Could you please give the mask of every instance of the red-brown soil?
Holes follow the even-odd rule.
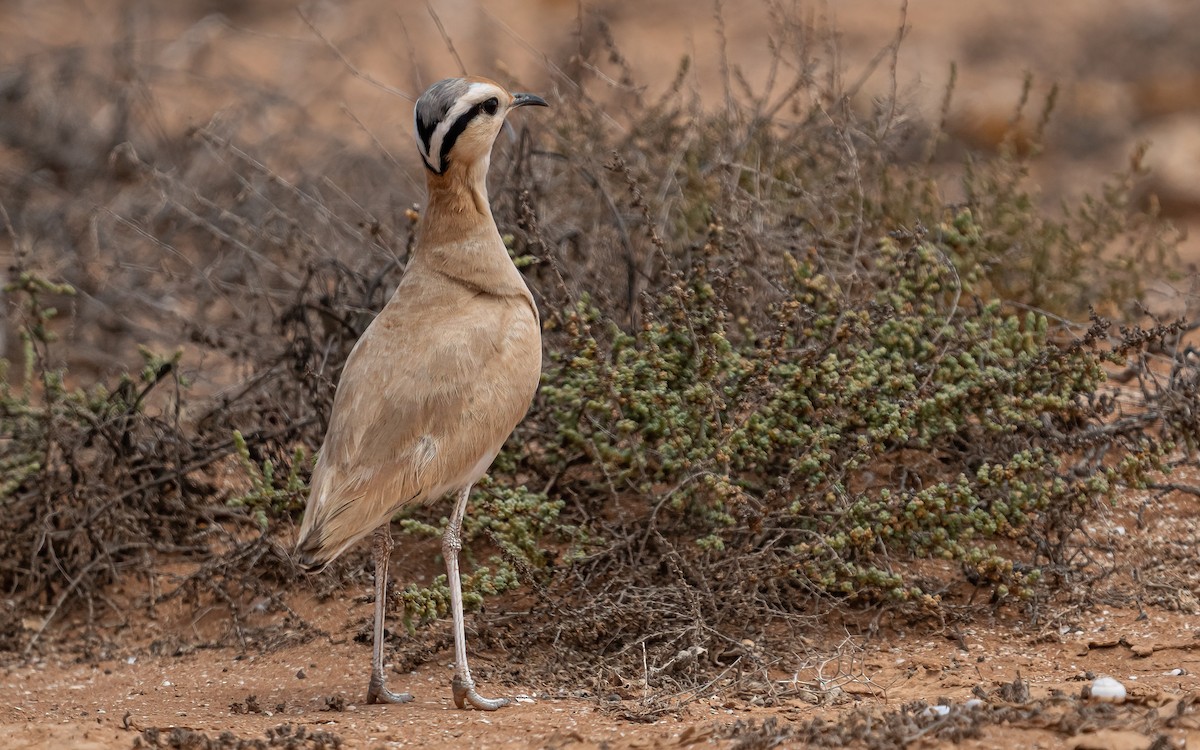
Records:
[[[251,615],[248,620],[281,646],[263,649],[195,648],[193,644],[209,642],[232,622],[221,609],[160,608],[155,618],[134,611],[127,626],[88,645],[64,637],[81,613],[55,629],[33,658],[8,663],[0,674],[0,745],[11,748],[125,748],[156,730],[165,748],[172,730],[218,739],[223,731],[241,739],[264,739],[281,725],[334,735],[347,747],[600,748],[704,747],[771,747],[746,743],[749,724],[775,718],[775,734],[821,719],[833,725],[865,714],[880,717],[874,747],[929,734],[917,745],[986,748],[1111,748],[1186,747],[1200,741],[1200,572],[1194,555],[1200,541],[1200,499],[1177,491],[1160,501],[1129,495],[1093,531],[1099,556],[1110,558],[1113,572],[1073,601],[1046,602],[1040,627],[1011,612],[982,606],[941,627],[920,621],[905,627],[895,622],[871,635],[846,630],[835,637],[814,632],[806,659],[775,675],[773,705],[700,693],[681,695],[634,674],[619,693],[597,694],[597,674],[578,674],[579,690],[547,695],[545,683],[521,684],[504,676],[523,673],[497,652],[474,653],[474,672],[487,693],[518,697],[517,703],[494,713],[456,710],[449,696],[451,650],[444,648],[414,672],[391,673],[391,686],[415,693],[415,702],[398,706],[363,705],[370,642],[357,642],[372,608],[357,591],[344,591],[319,604],[309,594],[295,594],[288,602],[309,624],[306,635],[292,631],[281,615]],[[886,731],[885,715],[915,701],[954,706],[946,719],[919,719],[905,734]],[[1111,675],[1128,688],[1127,703],[1109,707],[1081,697],[1094,676]],[[446,622],[410,637],[431,644],[448,644]],[[969,729],[938,738],[938,721],[954,721]],[[982,693],[985,704],[972,716],[963,704]],[[1018,679],[1027,683],[1028,697],[1004,691]],[[1194,473],[1185,472],[1178,480],[1195,482]]]
[[[833,725],[867,713],[880,718],[910,702],[947,700],[956,707],[947,719],[915,720],[910,734],[888,735],[882,717],[872,747],[908,740],[921,747],[1162,749],[1200,744],[1200,497],[1177,491],[1164,497],[1128,494],[1094,534],[1114,572],[1069,601],[1043,603],[1038,626],[1022,613],[979,606],[942,628],[923,622],[814,640],[809,659],[776,676],[777,706],[724,698],[666,695],[653,681],[617,700],[593,693],[597,675],[578,675],[589,697],[545,695],[545,685],[510,683],[505,653],[475,653],[473,667],[485,693],[527,696],[497,713],[454,710],[449,696],[449,649],[411,673],[392,674],[392,687],[414,692],[417,700],[404,706],[362,706],[370,644],[356,641],[372,606],[350,589],[319,604],[305,593],[288,602],[325,634],[289,638],[282,617],[262,614],[256,624],[275,628],[281,645],[268,649],[195,648],[230,623],[224,611],[131,612],[129,622],[83,647],[78,636],[87,613],[68,613],[52,624],[31,655],[6,654],[0,672],[0,748],[125,748],[155,740],[167,747],[172,729],[185,748],[229,732],[239,740],[264,739],[281,724],[338,737],[343,747],[574,748],[771,747],[774,735],[823,719]],[[910,33],[900,56],[897,79],[901,97],[934,114],[951,59],[959,61],[961,101],[949,124],[958,137],[986,147],[996,140],[993,126],[1011,113],[1025,69],[1037,73],[1039,92],[1053,79],[1066,86],[1064,125],[1098,122],[1091,151],[1061,131],[1035,170],[1050,198],[1075,194],[1123,165],[1123,157],[1138,139],[1156,137],[1154,189],[1170,197],[1167,213],[1195,229],[1200,213],[1200,71],[1200,46],[1186,47],[1200,22],[1189,3],[987,2],[917,0],[909,10]],[[710,7],[688,3],[645,4],[601,2],[633,67],[653,86],[670,80],[682,52],[694,52],[704,81],[715,77]],[[470,65],[535,79],[541,62],[514,39],[556,57],[573,32],[574,4],[513,2],[484,3],[516,32],[511,36],[486,14],[469,12],[473,31],[461,33],[458,48]],[[68,16],[61,2],[0,6],[0,46],[30,54],[40,46],[107,32],[118,23],[106,3],[88,3],[85,16]],[[225,63],[256,67],[256,47],[282,44],[280,34],[299,39],[306,56],[324,53],[288,3],[261,3],[236,14],[232,3],[211,2],[239,27],[263,34],[213,32]],[[333,38],[374,12],[389,29],[399,15],[413,22],[426,72],[456,69],[421,23],[422,4],[313,4],[309,14]],[[858,72],[893,33],[900,12],[892,4],[869,1],[836,4],[845,61]],[[730,53],[752,73],[764,64],[759,42],[766,13],[725,3]],[[408,115],[384,115],[362,97],[371,87],[357,81],[313,116],[339,118],[342,102],[368,122],[399,121],[394,130],[373,126],[394,144],[405,144]],[[359,65],[383,79],[407,54],[385,44],[346,45]],[[1127,703],[1110,709],[1080,697],[1094,675],[1112,675],[1130,690]],[[210,56],[199,18],[182,19],[163,12],[157,34],[176,34]],[[946,735],[938,722],[958,721],[975,688],[989,696],[975,718],[958,722],[974,730]],[[1119,60],[1140,33],[1148,39],[1144,69],[1118,71]],[[212,116],[183,107],[164,114],[163,127],[185,126]],[[1178,42],[1174,68],[1157,58],[1164,40]],[[1028,683],[1029,700],[999,691],[1019,678]],[[413,637],[445,644],[445,623]],[[1106,47],[1099,29],[1115,34],[1127,25],[1128,33]],[[649,704],[673,706],[647,723]],[[445,17],[455,19],[457,4],[435,3]],[[867,91],[886,91],[886,77],[872,81]],[[271,67],[255,74],[264,78],[287,73]],[[1200,479],[1185,475],[1175,480],[1196,485]],[[185,44],[162,53],[188,54]]]

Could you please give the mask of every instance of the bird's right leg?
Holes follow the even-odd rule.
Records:
[[[465,640],[465,623],[459,564],[459,554],[461,550],[461,527],[471,489],[469,485],[460,491],[443,537],[443,550],[447,571],[447,580],[450,592],[455,646],[455,669],[452,681],[452,696],[456,706],[461,710],[468,704],[479,710],[493,711],[511,703],[507,698],[488,699],[478,693],[468,667]]]
[[[404,703],[414,699],[410,693],[393,693],[385,687],[383,669],[384,623],[389,562],[393,544],[390,532],[390,518],[373,533],[373,550],[375,568],[374,638],[370,680],[367,697],[367,704],[382,703]]]

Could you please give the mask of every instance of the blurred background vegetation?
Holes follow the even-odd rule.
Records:
[[[227,3],[200,0],[164,5],[144,2],[4,4],[0,14],[0,252],[4,253],[6,381],[0,399],[0,585],[0,648],[29,650],[65,610],[85,609],[90,633],[171,598],[221,603],[231,612],[228,638],[264,646],[280,619],[305,632],[289,596],[326,595],[337,582],[367,579],[363,555],[351,555],[323,579],[302,579],[287,557],[341,366],[355,340],[397,285],[420,226],[424,184],[412,144],[410,100],[432,81],[465,69],[550,98],[553,118],[520,118],[498,142],[490,186],[499,228],[535,294],[545,322],[546,374],[533,408],[473,498],[467,588],[473,606],[502,593],[508,604],[477,614],[482,639],[528,658],[553,642],[557,661],[657,666],[664,678],[696,683],[733,662],[769,667],[762,645],[784,654],[818,618],[880,611],[945,620],[981,600],[1041,621],[1051,599],[1087,599],[1089,583],[1113,572],[1092,551],[1087,528],[1122,492],[1163,490],[1173,467],[1193,462],[1198,431],[1195,244],[1186,231],[1200,213],[1200,68],[1200,14],[1189,2],[1037,8],[1047,26],[1029,31],[1033,3],[924,3],[911,10],[864,2],[738,6],[536,3]],[[401,591],[409,631],[393,638],[409,659],[427,658],[421,626],[445,614],[445,583],[432,564],[444,509],[437,505],[402,518],[407,559]],[[146,582],[132,602],[113,599],[114,582]]]

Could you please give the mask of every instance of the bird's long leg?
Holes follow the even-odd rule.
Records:
[[[393,693],[385,687],[383,669],[384,624],[389,560],[393,545],[390,535],[390,518],[373,533],[373,550],[375,568],[374,638],[370,680],[367,697],[367,704],[382,703],[404,703],[414,699],[410,693]]]
[[[465,708],[467,703],[478,709],[492,711],[508,704],[510,700],[506,698],[488,699],[478,694],[468,668],[465,641],[465,625],[462,594],[458,560],[461,549],[461,526],[471,488],[467,486],[459,494],[443,538],[443,552],[446,563],[448,583],[450,590],[455,642],[455,669],[452,685],[453,700],[458,708]]]

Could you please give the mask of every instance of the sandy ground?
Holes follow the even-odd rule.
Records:
[[[231,620],[219,609],[174,603],[155,612],[133,611],[122,629],[96,632],[86,644],[78,634],[84,613],[65,618],[27,659],[11,655],[0,669],[0,747],[126,748],[156,739],[161,747],[207,747],[196,742],[230,737],[245,740],[297,735],[332,738],[351,748],[429,747],[536,748],[772,747],[747,740],[747,728],[774,719],[778,731],[809,727],[817,720],[846,727],[866,716],[878,722],[871,747],[903,746],[920,738],[919,747],[1024,748],[1098,748],[1102,750],[1197,747],[1200,742],[1200,575],[1194,560],[1200,540],[1200,499],[1178,491],[1159,500],[1128,494],[1091,529],[1097,556],[1111,564],[1111,573],[1092,584],[1086,600],[1045,602],[1039,625],[1012,609],[959,605],[944,625],[890,619],[877,632],[841,625],[813,634],[804,656],[773,675],[773,700],[735,699],[704,690],[680,694],[638,674],[611,693],[596,673],[579,674],[576,686],[526,682],[539,675],[499,652],[472,652],[472,667],[483,694],[512,696],[517,702],[494,713],[454,709],[449,692],[452,656],[447,622],[440,622],[405,638],[434,649],[414,672],[390,672],[390,687],[414,693],[414,702],[397,706],[363,705],[371,645],[362,639],[373,606],[354,589],[342,590],[322,602],[300,593],[288,597],[289,606],[309,625],[302,631],[281,613],[251,615],[252,625],[269,634],[250,648],[208,647],[204,643],[231,642]],[[949,716],[911,719],[900,733],[885,731],[888,715],[916,701],[952,705]],[[1083,697],[1097,676],[1111,676],[1126,686],[1128,700],[1118,707]],[[1200,473],[1184,470],[1176,480],[1196,485]],[[1028,695],[1010,692],[1015,680],[1027,682]],[[958,733],[940,732],[938,722],[954,722]],[[982,695],[982,707],[968,710],[965,702]],[[477,619],[468,615],[469,644]]]
[[[932,703],[945,699],[960,712],[976,686],[989,691],[1023,677],[1037,706],[1026,718],[988,726],[961,746],[980,748],[1056,748],[1105,737],[1096,732],[1118,728],[1144,744],[1087,744],[1074,746],[1121,748],[1146,747],[1161,734],[1172,742],[1161,747],[1195,746],[1200,740],[1200,618],[1152,610],[1142,620],[1136,610],[1101,609],[1068,633],[1031,633],[1019,622],[982,618],[960,629],[961,641],[949,633],[898,632],[855,650],[852,673],[825,672],[841,690],[828,694],[829,705],[818,706],[801,697],[785,698],[771,708],[700,696],[680,710],[647,723],[628,721],[639,701],[551,697],[527,685],[499,684],[490,678],[503,671],[503,654],[480,654],[475,669],[486,691],[517,697],[517,703],[494,713],[455,710],[450,698],[448,653],[412,673],[391,675],[392,686],[414,692],[414,702],[400,706],[362,705],[369,647],[341,634],[260,654],[240,654],[230,649],[200,650],[182,655],[155,655],[135,646],[112,659],[79,661],[53,656],[3,670],[0,686],[0,743],[7,748],[126,748],[149,730],[160,730],[164,745],[174,727],[216,738],[226,731],[241,739],[265,738],[282,725],[335,736],[347,747],[573,748],[736,747],[729,735],[735,723],[776,718],[782,726],[807,723],[819,717],[835,723],[859,708],[882,713],[917,699]],[[1086,713],[1091,703],[1078,697],[1094,675],[1112,675],[1128,687],[1128,703],[1102,714]],[[1160,722],[1148,730],[1147,714],[1177,710],[1182,701],[1182,715],[1168,727]],[[327,609],[367,617],[370,604],[328,603]],[[1002,704],[990,700],[980,712],[997,710]],[[936,747],[953,743],[925,740],[921,746]]]
[[[449,699],[450,653],[442,652],[414,672],[392,675],[392,687],[414,691],[417,700],[405,706],[362,706],[370,646],[354,640],[371,608],[348,593],[305,612],[328,634],[261,652],[196,647],[195,612],[152,621],[134,613],[131,625],[83,657],[69,617],[49,632],[32,657],[6,653],[0,672],[0,748],[126,748],[143,743],[195,748],[227,731],[243,741],[287,734],[326,732],[347,747],[582,748],[736,747],[735,724],[774,718],[783,726],[804,726],[818,717],[837,724],[860,710],[881,716],[912,701],[965,703],[976,688],[991,696],[981,711],[998,716],[1015,702],[995,698],[999,686],[1026,679],[1036,710],[978,722],[980,736],[960,740],[967,748],[1150,748],[1200,746],[1200,604],[1196,549],[1200,543],[1200,500],[1177,492],[1140,528],[1135,519],[1144,497],[1126,497],[1101,535],[1112,546],[1119,575],[1103,583],[1094,607],[1076,610],[1066,604],[1041,628],[1016,615],[981,607],[968,621],[940,629],[924,625],[838,639],[813,648],[826,659],[849,655],[815,705],[805,689],[769,708],[701,695],[647,724],[629,719],[643,714],[638,697],[553,696],[507,679],[506,654],[478,653],[472,666],[486,692],[524,697],[499,713],[457,712]],[[1133,144],[1150,137],[1156,189],[1173,198],[1166,212],[1184,226],[1200,227],[1200,47],[1183,19],[1196,17],[1185,0],[1145,3],[913,0],[908,10],[909,35],[897,65],[900,96],[922,112],[935,112],[952,60],[960,63],[959,92],[949,127],[960,137],[987,148],[997,120],[1009,117],[1026,69],[1035,73],[1038,93],[1056,79],[1064,85],[1063,121],[1036,170],[1051,201],[1096,186],[1101,176],[1120,168]],[[498,1],[483,4],[435,2],[460,41],[458,51],[473,70],[553,85],[540,54],[557,56],[573,42],[574,3]],[[417,2],[400,2],[381,11],[379,3],[308,3],[308,15],[367,71],[409,89],[389,74],[419,55],[426,76],[456,67]],[[696,54],[698,81],[717,77],[711,7],[679,3],[643,4],[611,1],[593,6],[606,13],[629,61],[651,88],[670,80],[682,52]],[[327,53],[295,15],[294,3],[213,3],[209,11],[227,14],[215,26],[210,15],[159,18],[155,33],[166,41],[160,63],[175,66],[224,39],[223,59],[255,66],[255,46],[295,44],[304,56]],[[895,34],[900,6],[871,0],[846,0],[814,7],[813,13],[835,15],[842,30],[842,51],[851,77]],[[0,47],[27,52],[86,33],[60,20],[73,4],[51,2],[0,5]],[[763,70],[766,13],[759,4],[726,2],[726,35],[731,55],[753,75]],[[363,92],[373,88],[357,79],[336,97],[358,115],[384,137],[407,144],[408,115],[396,116]],[[1131,700],[1118,708],[1099,707],[1079,696],[1095,675],[1112,675],[1128,688]],[[116,22],[108,3],[83,3],[86,32],[102,37]],[[930,720],[915,725],[910,739],[923,747],[950,745]],[[350,33],[370,13],[379,13],[378,36],[358,45]],[[807,682],[832,663],[817,659],[795,665],[796,680]],[[863,96],[887,91],[887,77],[874,77]],[[180,110],[180,126],[212,115]],[[415,43],[404,45],[397,19],[406,21]],[[1200,257],[1193,230],[1184,263]],[[287,77],[286,64],[257,74]],[[1124,55],[1133,72],[1113,67]]]

